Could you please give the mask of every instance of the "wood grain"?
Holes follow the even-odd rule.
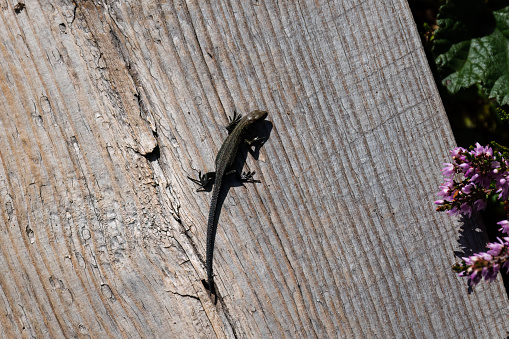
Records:
[[[433,203],[441,178],[439,170],[455,143],[407,4],[404,0],[364,1],[127,1],[26,1],[23,9],[8,1],[0,2],[0,303],[1,337],[252,338],[501,338],[507,336],[509,304],[501,281],[467,292],[466,283],[449,270],[461,245],[483,247],[482,220],[465,220],[462,234],[458,229],[462,223],[435,212]],[[222,209],[216,241],[214,267],[220,300],[215,306],[203,288],[207,213],[211,194],[197,191],[186,177],[213,168],[215,155],[226,135],[227,116],[235,110],[246,113],[254,109],[267,109],[273,128],[256,161],[248,154],[245,169],[255,170],[259,184],[231,187]]]

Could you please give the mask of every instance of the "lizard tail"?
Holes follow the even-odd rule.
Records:
[[[214,282],[213,279],[213,254],[215,239],[217,228],[217,222],[218,217],[217,208],[218,200],[222,185],[223,178],[221,174],[215,178],[214,188],[212,193],[211,204],[209,212],[207,230],[206,255],[206,266],[207,272],[208,288],[211,294],[216,295]]]

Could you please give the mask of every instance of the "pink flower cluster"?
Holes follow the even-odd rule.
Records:
[[[477,142],[475,147],[470,150],[458,147],[451,151],[453,162],[444,164],[443,173],[445,182],[441,186],[438,195],[441,199],[434,202],[438,205],[437,211],[446,211],[451,215],[463,214],[470,217],[473,210],[483,210],[489,197],[495,195],[501,202],[507,202],[509,194],[509,162],[498,152],[494,152],[490,146],[483,147]],[[498,238],[498,242],[488,244],[489,251],[475,254],[469,257],[462,258],[464,262],[460,265],[454,265],[454,270],[458,272],[460,276],[468,276],[470,286],[478,284],[483,278],[490,282],[494,280],[501,268],[509,269],[509,220],[504,220],[498,223],[501,227],[500,230],[508,237]]]
[[[459,273],[459,276],[466,276],[469,280],[469,285],[474,286],[480,282],[483,277],[486,281],[491,282],[495,280],[497,275],[501,268],[509,269],[509,236],[508,237],[498,238],[498,242],[488,243],[488,251],[475,254],[469,257],[464,257],[462,258],[464,262],[462,265],[456,265],[452,268]],[[500,230],[507,235],[509,235],[509,221],[504,219],[503,221],[496,223],[502,226]]]

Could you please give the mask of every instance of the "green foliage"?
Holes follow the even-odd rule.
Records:
[[[497,107],[496,110],[497,116],[503,121],[509,121],[509,114],[503,109],[501,107]]]
[[[488,1],[482,0],[449,0],[440,9],[437,19],[439,29],[435,32],[433,50],[438,70],[444,78],[443,83],[450,92],[454,94],[464,88],[468,88],[474,85],[479,87],[491,98],[495,98],[501,106],[509,103],[509,6],[507,0]]]
[[[509,148],[505,146],[499,144],[494,141],[490,142],[490,145],[493,149],[494,150],[500,153],[505,159],[509,159]]]

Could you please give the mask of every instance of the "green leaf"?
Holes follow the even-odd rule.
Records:
[[[501,106],[509,103],[509,7],[507,1],[463,0],[449,0],[440,9],[437,19],[438,29],[435,34],[433,52],[439,73],[443,76],[443,83],[451,93],[456,94],[459,90],[475,85],[481,87],[490,98],[495,98]]]

